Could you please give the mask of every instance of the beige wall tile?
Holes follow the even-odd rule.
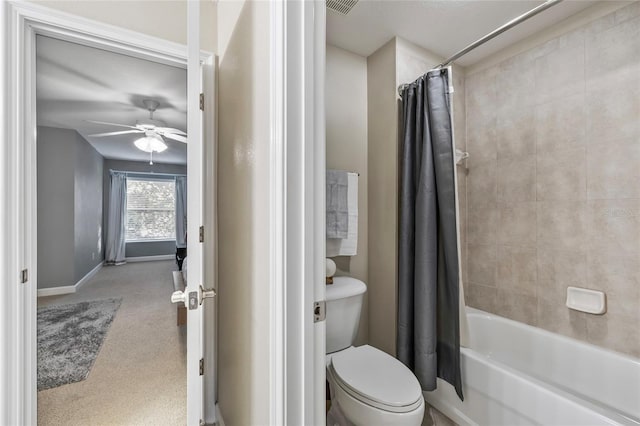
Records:
[[[587,286],[592,289],[603,291],[609,295],[627,295],[630,301],[640,294],[640,269],[637,256],[619,255],[614,252],[599,250],[597,251],[589,251],[588,258],[588,275]],[[633,306],[633,309],[640,310],[640,306]]]
[[[585,75],[585,65],[584,31],[579,30],[558,39],[558,47],[535,60],[535,91],[528,96],[536,96],[538,103],[543,103],[551,100],[582,93],[584,89]]]
[[[608,145],[613,141],[636,139],[640,136],[640,120],[636,119],[640,116],[640,72],[637,80],[630,82],[625,82],[618,79],[605,77],[600,81],[589,84],[586,97],[587,111],[587,143],[594,145]]]
[[[550,201],[548,202],[538,202],[537,209],[537,237],[538,247],[542,250],[546,249],[563,250],[584,250],[586,247],[587,235],[587,211],[586,202],[579,201],[571,202]]]
[[[477,123],[467,122],[467,132],[466,136],[467,146],[467,150],[470,155],[468,162],[470,164],[476,164],[492,160],[496,160],[497,156],[496,121],[496,116],[491,117],[487,117]]]
[[[575,338],[583,340],[587,339],[586,314],[572,310],[566,307],[565,300],[549,300],[539,297],[538,300],[537,310],[538,326],[552,332],[558,333]]]
[[[495,108],[490,107],[496,105],[497,101],[496,86],[496,79],[498,74],[496,69],[489,69],[489,70],[477,73],[465,79],[465,101],[467,113],[467,123],[484,123],[488,119],[495,116]]]
[[[476,208],[469,208],[467,215],[467,241],[472,244],[496,244],[497,240],[497,235],[499,216],[499,209],[495,206],[490,207]]]
[[[536,106],[535,118],[537,153],[547,153],[552,151],[576,149],[585,146],[586,130],[586,118],[585,96],[583,92],[579,94],[561,98],[542,104]]]
[[[496,260],[496,245],[486,245],[468,244],[468,280],[473,283],[488,286],[496,286],[496,271],[497,267]]]
[[[519,110],[508,109],[498,113],[496,125],[496,132],[497,154],[499,159],[511,157],[521,157],[530,154],[535,154],[536,150],[535,129],[535,111],[533,107],[527,107]]]
[[[499,116],[504,114],[505,112],[533,105],[535,101],[535,71],[533,59],[530,55],[525,54],[521,54],[508,59],[497,66],[498,76],[496,80],[496,106]]]
[[[635,72],[639,72],[640,62],[640,18],[635,18],[607,28],[595,27],[587,34],[585,46],[586,64],[586,76],[589,82],[595,84],[602,83],[603,78],[622,77],[631,76]],[[630,11],[629,7],[622,10]]]
[[[497,249],[497,285],[499,288],[508,289],[527,295],[536,297],[536,277],[537,273],[536,256],[536,248],[499,245]]]
[[[498,234],[498,243],[505,245],[513,245],[527,247],[535,247],[537,239],[537,210],[535,202],[520,202],[516,203],[506,203],[500,204]]]
[[[568,286],[581,287],[587,287],[587,255],[585,251],[573,251],[553,250],[540,246],[537,252],[537,293],[539,297],[555,302],[560,302],[564,303],[566,300],[566,291]]]
[[[461,257],[460,261],[461,263],[461,270],[462,274],[461,279],[463,283],[463,284],[468,282],[468,246],[466,242],[462,242],[460,247],[460,251]]]
[[[589,146],[587,150],[587,195],[588,199],[640,198],[640,137],[616,142],[611,142]],[[634,119],[640,123],[639,118]]]
[[[520,158],[510,157],[498,159],[497,186],[497,196],[499,202],[511,202],[532,201],[536,201],[536,190],[535,186],[536,170],[536,159],[533,155]]]
[[[523,294],[517,291],[509,289],[498,288],[497,297],[496,308],[499,315],[534,326],[537,324],[537,300],[535,296]]]
[[[613,13],[615,20],[615,24],[620,24],[626,21],[640,16],[640,2],[632,2],[632,4],[626,7],[622,8],[618,10]]]
[[[538,153],[537,160],[537,169],[536,188],[537,200],[541,201],[554,200],[586,200],[586,148],[568,150],[552,152],[544,152]]]
[[[588,225],[589,247],[592,251],[602,250],[619,255],[626,255],[634,257],[640,255],[640,199],[619,199],[617,200],[592,200],[588,202]]]
[[[496,313],[497,309],[497,299],[498,291],[496,287],[486,286],[475,284],[470,282],[465,289],[466,305],[489,312]]]
[[[467,177],[467,238],[468,242],[466,299],[469,305],[631,355],[640,356],[640,189],[640,2],[636,2],[495,65],[468,76],[466,82],[467,148],[471,155]],[[566,289],[570,286],[602,290],[607,296],[608,312],[601,316],[569,310],[566,306]]]
[[[469,168],[467,176],[468,200],[470,208],[478,208],[490,206],[494,206],[497,201],[497,160],[491,160],[480,163],[471,160],[469,163]]]

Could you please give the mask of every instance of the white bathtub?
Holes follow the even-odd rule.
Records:
[[[461,425],[471,424],[484,425],[530,425],[640,425],[640,360],[626,356],[550,332],[468,307],[471,348],[461,348],[464,402],[459,401],[452,386],[439,379],[437,391],[423,393],[427,402]]]

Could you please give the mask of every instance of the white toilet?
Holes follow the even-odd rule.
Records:
[[[330,387],[332,407],[327,417],[327,426],[343,425],[420,425],[424,416],[425,406],[419,381],[408,368],[398,360],[382,351],[367,345],[356,347],[352,345],[357,333],[363,298],[367,286],[362,281],[349,277],[334,277],[334,284],[326,286],[326,345],[327,377]]]

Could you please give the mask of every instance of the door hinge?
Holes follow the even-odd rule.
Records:
[[[326,317],[326,303],[325,301],[321,301],[319,302],[314,302],[314,312],[313,310],[314,318],[314,323],[322,321],[324,321]]]
[[[199,96],[199,106],[200,110],[204,111],[205,107],[205,98],[203,93],[202,92]]]
[[[200,226],[199,231],[199,241],[200,243],[204,242],[204,226]]]
[[[23,284],[27,282],[29,278],[29,274],[28,269],[25,269],[21,271],[20,282]]]
[[[202,357],[199,361],[199,375],[202,376],[204,375],[204,360]]]

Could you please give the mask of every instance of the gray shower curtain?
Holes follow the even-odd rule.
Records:
[[[414,371],[423,389],[428,391],[436,389],[436,378],[440,377],[454,386],[459,397],[463,400],[460,366],[459,273],[457,240],[454,160],[452,127],[447,89],[449,85],[446,70],[434,70],[404,88],[402,95],[401,172],[399,207],[400,216],[398,258],[398,318],[397,351],[398,358]]]

